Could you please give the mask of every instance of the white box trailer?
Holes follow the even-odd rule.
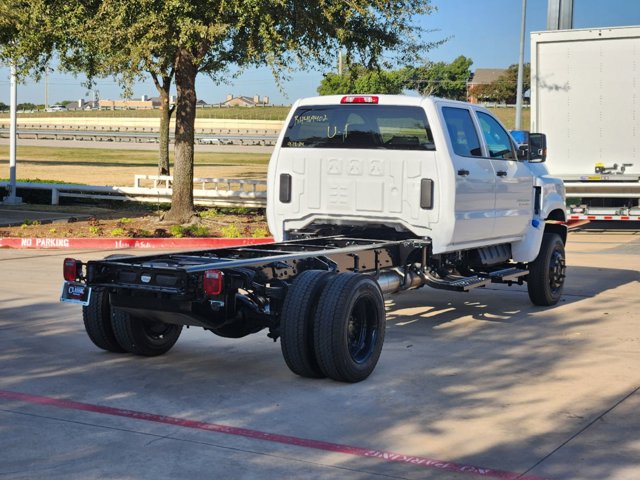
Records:
[[[552,174],[564,180],[570,204],[568,220],[640,220],[640,26],[628,27],[531,32],[531,131],[546,133],[548,150],[547,165]]]

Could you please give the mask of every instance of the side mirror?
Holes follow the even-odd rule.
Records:
[[[546,135],[539,133],[531,133],[527,131],[511,131],[511,135],[518,145],[518,159],[539,162],[544,162],[546,159]]]
[[[534,161],[545,162],[547,153],[546,135],[541,133],[529,133],[529,160]]]

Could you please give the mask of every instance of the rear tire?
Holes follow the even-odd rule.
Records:
[[[146,320],[134,317],[124,311],[118,309],[114,309],[111,319],[115,336],[119,344],[127,351],[134,354],[144,356],[157,356],[165,353],[171,349],[178,339],[182,330],[182,325],[167,324],[163,322]]]
[[[540,250],[536,259],[528,265],[530,272],[527,277],[527,286],[530,299],[535,305],[544,306],[549,306],[557,304],[562,295],[563,288],[566,275],[565,253],[564,244],[560,236],[554,233],[544,233]]]
[[[330,272],[317,270],[309,270],[300,274],[293,282],[285,298],[280,322],[281,326],[281,348],[284,359],[287,365],[292,372],[303,377],[312,378],[321,378],[325,376],[320,368],[316,359],[313,336],[314,332],[313,322],[318,305],[318,300],[327,281],[334,274]]]
[[[104,288],[94,288],[91,293],[91,299],[89,305],[82,307],[83,319],[85,329],[90,339],[97,347],[110,352],[121,353],[125,351],[118,342],[114,333],[111,321],[111,311],[108,293]]]
[[[319,366],[325,375],[335,380],[354,383],[366,379],[373,371],[378,361],[384,341],[386,320],[383,296],[379,286],[373,278],[367,275],[346,272],[337,275],[327,284],[318,301],[318,307],[314,324],[314,345]]]

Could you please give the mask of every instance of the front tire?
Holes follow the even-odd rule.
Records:
[[[320,368],[325,375],[335,380],[353,383],[366,379],[373,371],[378,361],[384,341],[386,321],[383,296],[379,286],[373,278],[366,275],[346,272],[336,275],[326,286],[319,299],[314,326],[314,343],[316,355]]]
[[[126,351],[118,342],[114,333],[111,321],[111,311],[108,292],[102,288],[93,288],[91,295],[91,299],[89,305],[82,307],[83,319],[85,330],[90,339],[97,347],[110,352],[121,353]]]
[[[157,356],[165,353],[171,349],[178,339],[182,330],[182,325],[167,324],[163,322],[146,320],[134,317],[124,311],[115,308],[112,314],[112,323],[115,336],[119,344],[127,351],[134,354],[144,356]]]
[[[529,264],[529,273],[527,277],[527,286],[530,299],[535,305],[544,306],[549,306],[557,304],[561,297],[566,275],[566,267],[564,243],[559,235],[554,233],[544,233],[541,247],[537,258]]]

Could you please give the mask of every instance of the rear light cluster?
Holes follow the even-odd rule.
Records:
[[[80,261],[72,258],[65,258],[63,264],[63,276],[66,281],[73,281],[77,279],[80,275],[81,271],[81,265],[82,265]]]
[[[224,275],[222,271],[218,270],[206,270],[203,275],[203,287],[205,294],[215,296],[222,294],[224,283]]]
[[[348,95],[350,96],[344,96],[341,100],[341,104],[378,104],[379,98],[378,96],[364,95]]]

